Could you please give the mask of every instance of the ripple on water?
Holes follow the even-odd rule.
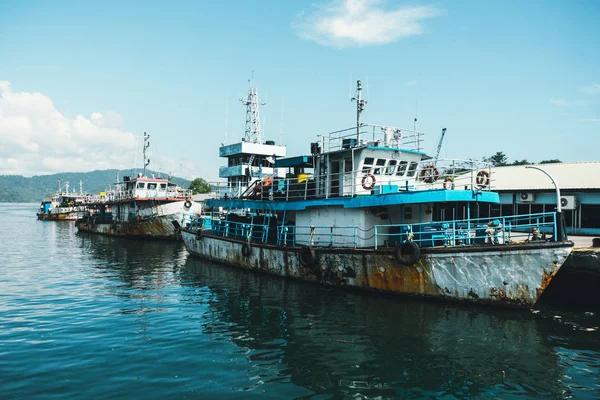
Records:
[[[588,331],[599,325],[597,315],[570,311],[530,313],[466,307],[405,299],[380,298],[269,277],[193,259],[180,244],[101,237],[75,233],[73,224],[35,221],[36,205],[0,205],[0,251],[4,258],[0,282],[0,390],[3,398],[61,399],[66,398],[112,399],[117,398],[390,398],[600,398],[600,342],[598,332]]]

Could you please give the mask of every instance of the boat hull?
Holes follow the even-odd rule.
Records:
[[[514,245],[469,246],[449,248],[424,248],[418,261],[411,265],[402,265],[396,261],[393,249],[355,249],[315,248],[316,261],[307,267],[300,262],[302,248],[282,247],[253,243],[248,252],[244,242],[205,234],[199,239],[194,231],[183,228],[182,237],[188,251],[194,255],[234,266],[281,276],[330,285],[395,294],[415,295],[478,303],[485,303],[528,308],[534,305],[572,250],[572,242],[542,242]]]
[[[128,220],[99,221],[92,216],[81,219],[77,221],[77,226],[79,231],[112,236],[135,237],[159,239],[169,239],[176,240],[180,239],[179,229],[173,225],[173,220],[182,223],[192,215],[201,212],[201,206],[194,202],[190,208],[185,207],[185,201],[174,202],[152,206],[151,209],[145,210],[141,217]]]
[[[37,216],[38,220],[51,221],[74,221],[79,219],[83,217],[85,212],[83,211],[70,211],[68,212],[62,212],[38,213]]]

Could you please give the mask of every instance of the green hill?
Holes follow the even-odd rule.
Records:
[[[68,172],[49,175],[38,175],[30,177],[26,177],[19,175],[0,175],[0,202],[36,202],[41,201],[46,197],[55,193],[58,189],[58,181],[60,180],[63,186],[65,182],[69,182],[70,190],[79,191],[79,182],[82,181],[84,192],[91,193],[97,193],[111,188],[116,179],[117,173],[121,180],[123,176],[135,176],[142,171],[137,169],[121,170],[112,169],[108,170],[98,170],[80,173],[76,172]],[[189,187],[190,181],[182,178],[173,177],[172,182],[186,188]],[[153,174],[158,177],[159,173],[151,171],[147,171],[147,177]],[[160,177],[167,177],[163,172]]]

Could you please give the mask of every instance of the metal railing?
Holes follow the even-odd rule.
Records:
[[[555,212],[499,217],[456,220],[409,224],[374,225],[375,249],[382,245],[394,246],[407,240],[411,240],[422,247],[447,246],[458,246],[476,244],[504,244],[529,240],[547,240],[549,234],[555,241],[558,221]]]
[[[346,247],[357,248],[358,233],[359,229],[355,226],[277,226],[277,245],[282,246],[287,246],[306,245],[318,247]]]
[[[358,129],[360,140],[358,143],[357,128],[356,126],[336,131],[323,135],[319,135],[323,148],[323,152],[328,152],[341,150],[359,146],[373,146],[382,147],[401,148],[418,151],[423,150],[422,145],[424,133],[414,130],[389,126],[376,125],[370,124],[362,124]]]
[[[527,241],[556,240],[557,224],[557,213],[551,212],[513,216],[467,219],[408,224],[388,224],[376,225],[367,231],[355,226],[299,226],[281,225],[277,226],[275,243],[279,246],[306,246],[328,248],[366,248],[393,247],[408,240],[416,243],[421,247],[510,244]],[[214,235],[252,242],[265,243],[269,241],[269,224],[261,223],[228,221],[220,213],[207,213],[192,219],[189,227],[193,230],[205,230]]]
[[[214,189],[211,197],[221,199],[230,199],[243,198],[270,201],[275,200],[302,200],[318,198],[343,197],[350,197],[358,195],[385,194],[404,192],[408,191],[441,189],[450,190],[461,189],[479,191],[491,191],[493,186],[492,168],[489,163],[474,160],[442,159],[433,164],[431,160],[416,162],[390,159],[381,165],[371,164],[363,165],[357,170],[324,175],[304,174],[282,178],[270,175],[255,181],[249,186],[230,187],[224,182],[211,183]]]
[[[137,189],[123,190],[115,190],[106,192],[106,194],[101,196],[100,194],[88,195],[85,200],[85,204],[93,204],[119,201],[135,199],[175,199],[188,199],[192,197],[192,192],[193,191],[181,188],[172,188],[174,189],[158,190]]]

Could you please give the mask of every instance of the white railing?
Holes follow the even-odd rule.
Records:
[[[135,199],[154,199],[158,200],[165,199],[188,199],[192,197],[192,192],[193,191],[181,188],[169,188],[166,190],[161,191],[153,190],[141,190],[135,189],[116,191],[115,190],[106,192],[106,194],[101,196],[97,194],[87,196],[85,202],[89,204],[111,202]]]
[[[323,153],[361,146],[372,146],[421,151],[423,150],[422,143],[424,133],[415,130],[379,125],[363,124],[359,128],[355,127],[348,128],[323,135],[319,135]]]
[[[267,200],[297,200],[315,198],[346,197],[361,195],[377,195],[422,190],[459,190],[490,191],[493,184],[493,178],[491,164],[475,160],[442,159],[433,164],[432,160],[417,162],[411,162],[388,160],[385,165],[368,165],[359,170],[316,176],[311,174],[285,178],[269,176],[255,182],[249,187],[229,187],[226,182],[216,182],[210,183],[214,190],[211,197],[222,199],[234,199],[241,198]]]

